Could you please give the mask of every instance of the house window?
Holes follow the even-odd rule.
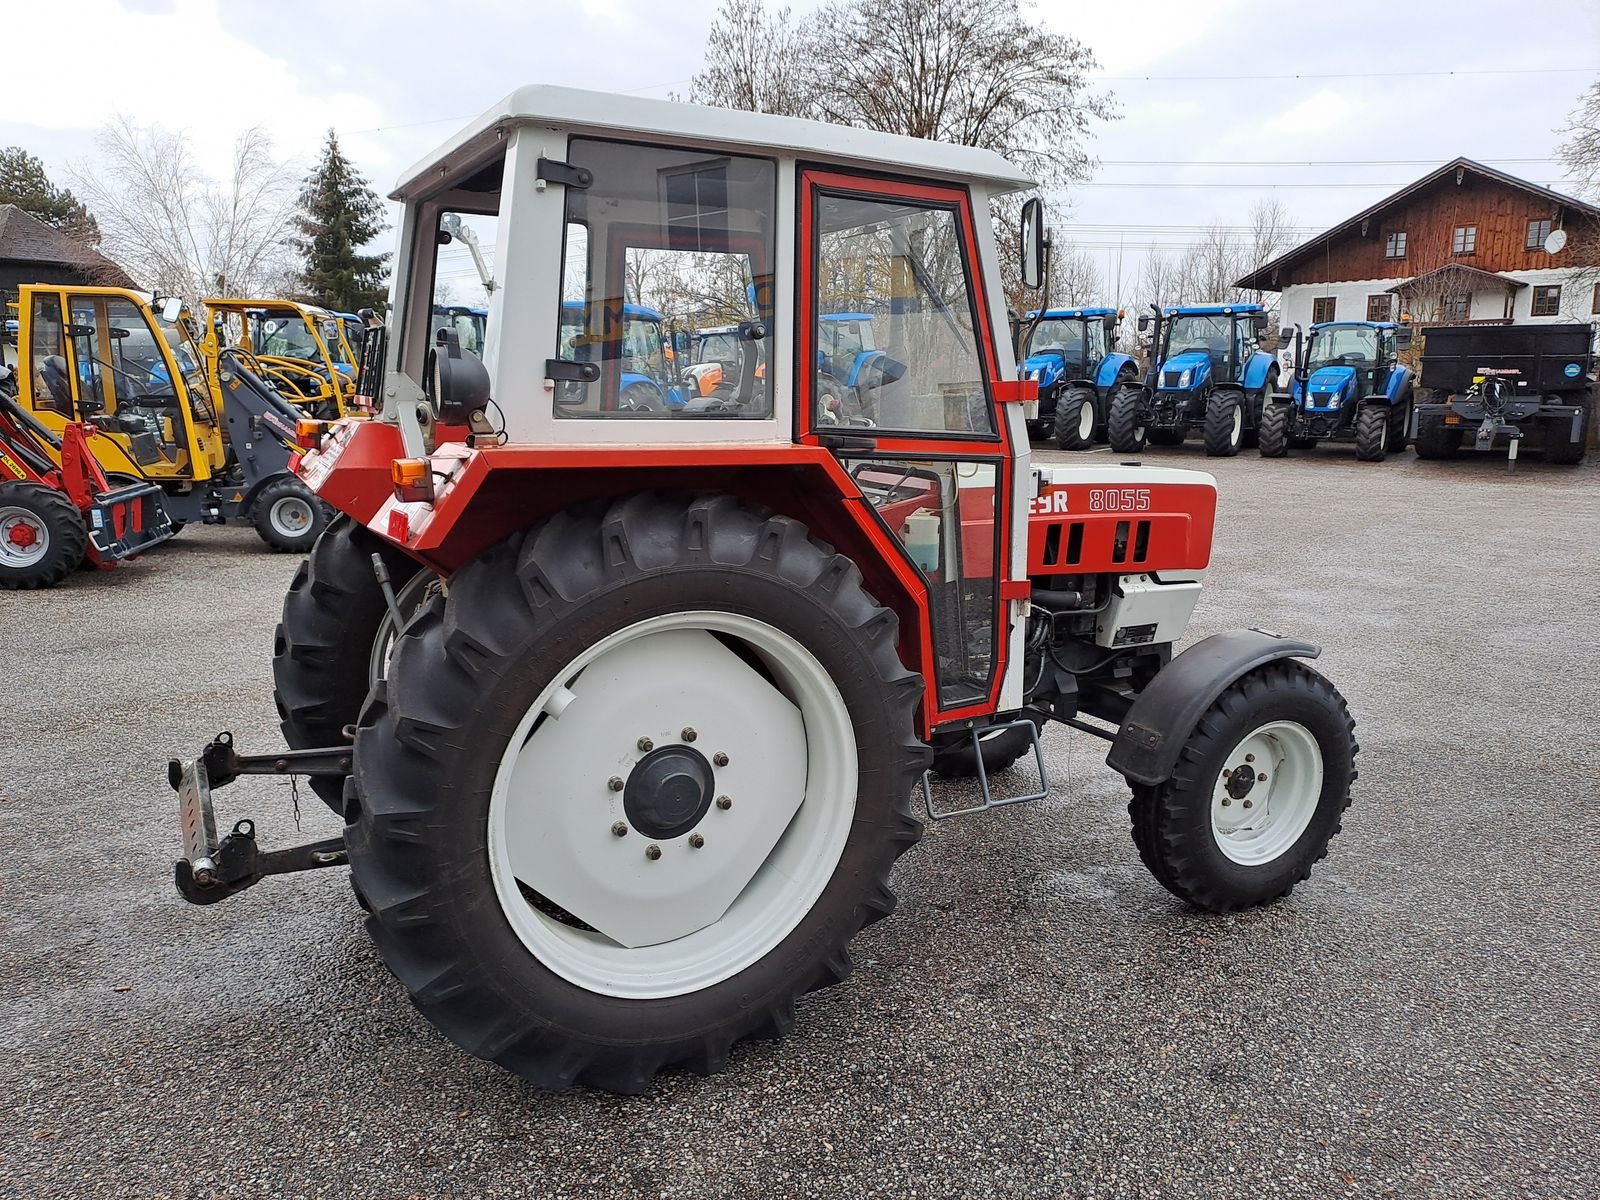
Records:
[[[1336,302],[1336,297],[1318,297],[1313,299],[1312,316],[1312,324],[1320,324],[1335,320]]]
[[[1393,297],[1388,293],[1368,295],[1366,310],[1366,320],[1373,322],[1385,322],[1391,319]]]
[[[1457,226],[1454,230],[1452,244],[1452,253],[1456,255],[1470,255],[1475,253],[1477,230],[1476,225]]]
[[[1445,322],[1464,322],[1470,318],[1471,304],[1472,297],[1470,293],[1460,293],[1445,296],[1441,304],[1441,320]]]
[[[1406,257],[1406,233],[1401,231],[1387,233],[1386,240],[1385,257],[1391,259],[1397,259]]]
[[[1561,285],[1546,285],[1544,286],[1535,286],[1532,291],[1530,316],[1554,316],[1560,313]]]
[[[1552,230],[1552,221],[1548,219],[1541,220],[1529,220],[1527,228],[1527,236],[1525,248],[1529,250],[1538,250],[1542,249]]]

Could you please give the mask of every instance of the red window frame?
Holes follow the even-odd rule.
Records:
[[[893,431],[861,430],[877,449],[861,451],[860,457],[947,459],[988,462],[994,467],[997,489],[993,627],[995,634],[992,673],[987,698],[945,709],[940,704],[931,608],[925,582],[900,541],[874,513],[867,533],[876,548],[907,582],[921,611],[924,706],[931,727],[995,712],[1006,673],[1011,624],[1006,595],[1012,547],[1011,530],[1015,491],[1011,438],[999,401],[1005,381],[1000,380],[993,324],[983,280],[970,190],[964,187],[913,182],[899,177],[802,167],[797,170],[796,290],[795,441],[818,446],[826,433],[849,435],[849,429],[813,429],[817,345],[815,203],[818,191],[840,192],[889,202],[921,203],[954,210],[961,235],[986,396],[994,420],[995,434],[942,436]]]

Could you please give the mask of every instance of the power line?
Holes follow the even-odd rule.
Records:
[[[1372,159],[1350,160],[1096,160],[1098,166],[1254,166],[1285,167],[1314,166],[1416,166],[1439,165],[1450,160],[1453,154],[1437,158],[1376,160]],[[1484,163],[1521,164],[1543,164],[1561,161],[1553,158],[1481,157],[1475,160]]]
[[[1067,184],[1068,190],[1079,188],[1180,190],[1195,189],[1375,189],[1397,191],[1416,181],[1409,180],[1396,183],[1374,182],[1277,182],[1273,181],[1176,183],[1158,182],[1116,182],[1094,181]],[[1553,188],[1566,185],[1564,181],[1537,181],[1534,185]]]
[[[1534,68],[1504,68],[1421,71],[1337,72],[1313,72],[1273,75],[1238,74],[1234,75],[1095,75],[1090,78],[1109,81],[1200,82],[1223,81],[1270,81],[1393,78],[1403,77],[1418,78],[1463,76],[1484,76],[1600,72],[1599,66],[1545,67]]]

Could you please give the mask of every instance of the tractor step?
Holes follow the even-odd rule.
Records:
[[[934,803],[930,771],[924,772],[921,783],[925,808],[930,819],[937,820],[979,813],[1020,803],[1042,799],[1049,794],[1050,787],[1037,725],[1027,718],[975,728],[971,733],[971,749],[976,765],[976,775],[982,794],[982,803],[959,809],[939,810]],[[983,759],[981,742],[984,737],[997,735],[1025,727],[1029,732],[1034,759],[1039,775],[1039,790],[1008,797],[996,797],[991,789],[986,766]]]
[[[174,864],[175,887],[184,898],[194,904],[211,904],[243,891],[267,876],[342,865],[348,861],[342,836],[275,851],[261,851],[256,842],[254,821],[239,820],[228,835],[219,839],[211,792],[244,774],[341,776],[349,773],[351,761],[350,747],[320,748],[246,757],[235,752],[231,733],[219,733],[195,759],[168,761],[168,780],[178,797],[184,857]]]

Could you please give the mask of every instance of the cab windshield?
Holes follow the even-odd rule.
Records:
[[[1069,366],[1087,367],[1105,357],[1105,326],[1099,319],[1047,318],[1040,321],[1029,340],[1027,356],[1043,353],[1058,353]]]
[[[1167,334],[1168,347],[1167,358],[1186,352],[1195,351],[1209,354],[1217,363],[1227,358],[1232,332],[1232,321],[1227,315],[1177,315],[1169,319]]]
[[[738,338],[732,333],[719,333],[696,338],[695,359],[696,364],[709,362],[738,364],[740,359]]]
[[[1378,355],[1377,331],[1367,327],[1335,326],[1313,330],[1308,353],[1308,366],[1310,370],[1339,365],[1354,365],[1367,366],[1376,362]]]
[[[323,355],[309,324],[298,312],[269,312],[255,310],[250,313],[251,345],[254,353],[260,356],[298,359],[321,363]]]
[[[357,365],[340,335],[340,322],[337,318],[329,317],[319,321],[321,337],[336,365],[348,366],[353,372]]]
[[[482,357],[486,338],[486,316],[464,309],[436,309],[433,315],[429,343],[436,342],[440,331],[447,330],[455,333],[461,349]]]

